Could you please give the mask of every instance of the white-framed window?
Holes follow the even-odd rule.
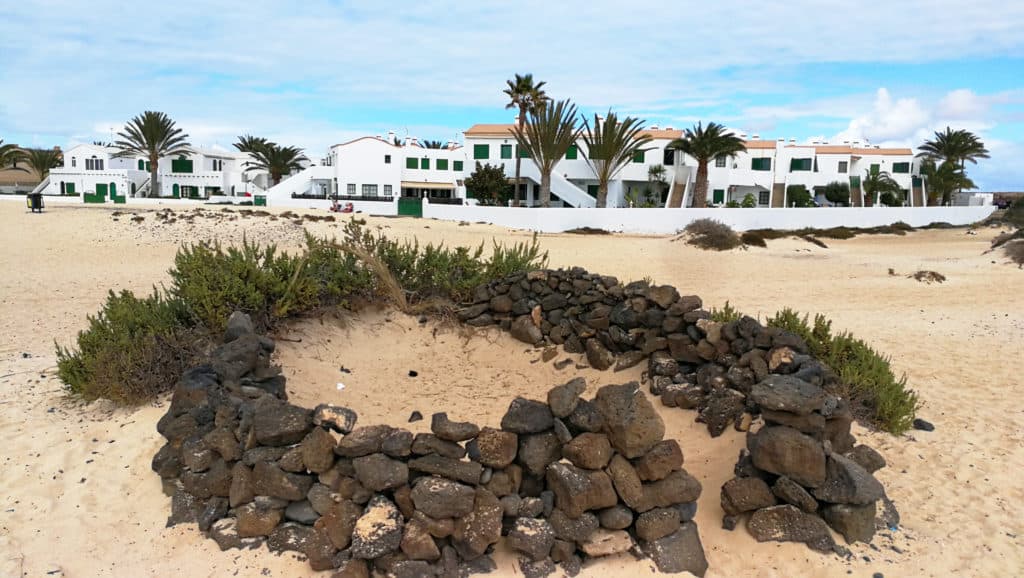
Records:
[[[720,155],[715,158],[715,166],[718,168],[722,168],[726,167],[726,163],[727,159],[724,155]]]
[[[758,205],[768,205],[770,201],[770,195],[769,191],[759,191],[758,196]]]
[[[362,184],[362,196],[377,196],[378,190],[378,185],[374,184]]]
[[[839,161],[838,164],[838,173],[847,173],[848,171],[848,161]]]
[[[99,171],[103,170],[103,159],[99,159],[94,156],[91,158],[86,158],[86,170],[95,170]]]
[[[215,171],[222,171],[223,169],[223,160],[221,159],[212,159],[212,170]]]
[[[393,195],[393,186],[388,184],[384,184],[386,185],[383,185],[383,195],[386,197],[392,197]]]
[[[351,196],[356,194],[356,184],[352,183],[348,183],[346,188],[347,194]]]
[[[72,168],[76,167],[76,159],[77,158],[73,157],[71,159],[71,166]]]

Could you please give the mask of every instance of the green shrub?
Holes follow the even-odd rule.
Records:
[[[789,206],[802,208],[813,207],[814,205],[812,196],[804,185],[791,185],[786,188],[786,198]]]
[[[1003,220],[1018,227],[1024,228],[1024,197],[1020,197],[1010,205],[1003,217]]]
[[[765,239],[762,235],[755,231],[746,231],[741,234],[741,242],[746,245],[762,247],[768,247]]]
[[[706,250],[714,250],[721,251],[733,249],[741,245],[740,236],[728,226],[718,221],[710,219],[698,219],[688,224],[684,230],[688,236],[687,243]]]
[[[140,299],[127,290],[117,294],[111,291],[101,311],[95,316],[88,316],[89,327],[78,334],[77,341],[78,350],[73,352],[56,344],[58,375],[70,391],[88,400],[103,398],[126,404],[141,402],[173,387],[177,376],[194,363],[201,351],[202,339],[193,326],[184,303],[178,299],[168,298],[156,292],[152,296]]]
[[[740,208],[741,204],[737,201],[733,200],[729,200],[724,206],[726,207],[724,208]]]
[[[741,203],[741,208],[757,208],[757,200],[752,193],[747,193],[744,197]]]
[[[898,196],[892,192],[888,192],[881,193],[880,200],[881,204],[890,207],[899,207],[903,206],[902,199],[898,198]]]
[[[899,435],[911,427],[919,402],[917,394],[906,387],[906,375],[896,378],[892,370],[889,358],[880,354],[864,342],[845,332],[837,335],[832,334],[831,321],[821,314],[816,314],[813,325],[808,322],[808,316],[802,316],[787,307],[765,322],[768,326],[781,328],[801,336],[807,343],[811,354],[834,371],[845,389],[842,393],[854,403],[862,405],[870,411],[872,421],[884,430]]]
[[[743,315],[728,302],[727,300],[722,309],[712,308],[710,311],[710,319],[717,322],[727,323],[727,322],[739,320]]]
[[[850,187],[848,182],[834,181],[829,183],[823,188],[823,192],[827,200],[832,203],[838,205],[848,205],[850,201]]]

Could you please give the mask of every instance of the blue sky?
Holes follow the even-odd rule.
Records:
[[[237,134],[250,133],[306,148],[312,156],[354,136],[388,132],[440,140],[456,139],[475,122],[510,122],[501,88],[514,73],[532,72],[555,98],[572,98],[586,114],[612,109],[644,118],[648,123],[681,128],[702,119],[766,138],[847,140],[864,138],[875,144],[915,146],[945,125],[976,131],[993,155],[969,172],[983,190],[1024,190],[1024,2],[939,0],[871,2],[821,0],[685,2],[466,1],[364,2],[309,0],[305,2],[186,0],[159,4],[69,0],[21,1],[5,8],[0,33],[0,139],[26,146],[53,146],[108,138],[132,116],[146,109],[166,111],[190,134],[193,144],[229,146]]]

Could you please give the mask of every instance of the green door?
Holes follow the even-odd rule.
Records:
[[[87,192],[84,195],[84,202],[89,203],[105,203],[108,188],[106,184],[98,183],[95,186],[95,192],[91,194]]]
[[[400,197],[398,201],[398,214],[405,216],[422,217],[422,200],[417,197]]]
[[[75,196],[75,183],[69,182],[65,184],[64,194],[68,196]]]
[[[124,195],[118,196],[117,194],[116,183],[110,183],[109,186],[110,196],[114,203],[121,204],[126,203],[126,198]]]
[[[172,197],[176,199],[181,197],[180,196],[180,188],[178,184],[173,184],[172,187]]]

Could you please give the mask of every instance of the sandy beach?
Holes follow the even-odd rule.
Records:
[[[924,401],[919,416],[935,424],[935,432],[912,431],[900,438],[854,426],[857,439],[877,449],[890,464],[876,474],[903,516],[899,530],[879,532],[872,545],[854,544],[851,559],[820,555],[800,544],[757,543],[742,526],[731,532],[721,529],[720,486],[730,477],[744,434],[730,430],[713,441],[691,411],[659,407],[668,436],[681,442],[687,470],[704,484],[696,519],[710,566],[707,576],[820,577],[1015,576],[1024,572],[1024,522],[1016,509],[1024,500],[1024,413],[1016,397],[1024,394],[1024,379],[1015,362],[1024,357],[1024,273],[998,253],[983,254],[998,231],[955,229],[827,241],[827,250],[797,239],[770,240],[768,248],[707,253],[665,237],[547,234],[539,237],[553,267],[579,266],[627,281],[647,278],[702,297],[707,307],[729,303],[748,314],[766,316],[784,307],[829,315],[835,330],[849,330],[889,355]],[[155,208],[56,206],[41,214],[27,214],[23,202],[0,202],[0,437],[0,577],[219,576],[324,576],[293,555],[278,556],[266,550],[222,552],[194,527],[164,528],[170,505],[149,462],[163,441],[154,426],[166,407],[166,397],[140,408],[120,409],[103,402],[89,404],[67,397],[55,375],[54,341],[68,346],[112,289],[145,293],[165,282],[179,243],[207,239],[238,244],[245,238],[295,249],[306,229],[316,235],[336,234],[347,214],[335,222],[297,223],[295,217],[243,217],[234,208],[179,209],[174,224],[157,218]],[[295,321],[282,329],[276,361],[284,366],[292,401],[308,406],[327,401],[357,410],[361,426],[380,422],[427,432],[430,420],[407,424],[410,411],[446,411],[454,419],[496,425],[514,395],[541,398],[549,388],[580,374],[588,379],[588,398],[601,385],[639,379],[641,367],[618,373],[556,368],[536,351],[496,330],[475,332],[377,309]],[[369,217],[368,224],[396,237],[466,245],[529,240],[530,233],[477,224]],[[583,568],[582,576],[651,575],[653,563],[624,556]],[[513,557],[499,551],[497,576],[522,576]],[[920,270],[933,270],[947,277],[943,284],[925,284],[906,276]]]

